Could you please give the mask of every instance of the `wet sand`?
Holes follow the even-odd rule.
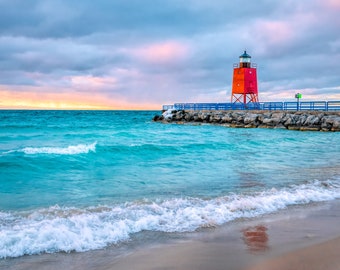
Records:
[[[13,269],[17,270],[28,269],[76,269],[96,269],[117,270],[130,269],[139,270],[150,269],[196,270],[234,269],[249,270],[310,269],[340,269],[340,200],[331,202],[320,203],[309,206],[293,207],[278,213],[250,219],[239,220],[216,228],[206,228],[194,233],[180,234],[146,233],[134,236],[132,243],[100,250],[81,253],[69,253],[48,254],[1,260],[0,269]]]
[[[304,270],[335,270],[340,269],[340,237],[318,244],[305,248],[290,252],[287,254],[271,259],[259,264],[253,267],[248,270],[297,270],[295,269]]]

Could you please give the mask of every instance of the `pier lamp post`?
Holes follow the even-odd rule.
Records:
[[[300,102],[301,97],[302,99],[302,94],[301,93],[297,93],[296,95],[295,93],[295,97],[297,100],[297,111],[299,111],[299,107],[301,106],[299,106]]]

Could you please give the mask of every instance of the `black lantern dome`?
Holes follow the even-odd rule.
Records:
[[[240,67],[249,68],[250,66],[251,61],[251,57],[248,53],[247,55],[246,49],[243,54],[239,56],[240,60]]]

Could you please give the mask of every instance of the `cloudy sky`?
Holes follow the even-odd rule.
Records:
[[[340,100],[340,0],[242,0],[236,1],[220,0],[25,0],[0,0],[0,108],[131,109],[160,109],[163,104],[172,104],[176,102],[230,102],[233,64],[238,62],[245,48],[258,68],[260,101],[292,101],[296,92],[303,93],[303,100]]]

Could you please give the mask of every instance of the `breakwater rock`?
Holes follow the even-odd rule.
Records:
[[[278,128],[294,130],[309,131],[340,131],[340,112],[303,111],[291,112],[293,111],[221,111],[217,110],[211,111],[173,110],[169,110],[160,115],[153,116],[153,121],[160,121],[166,123],[174,122],[175,123],[201,123],[218,124],[231,127],[244,128]]]

